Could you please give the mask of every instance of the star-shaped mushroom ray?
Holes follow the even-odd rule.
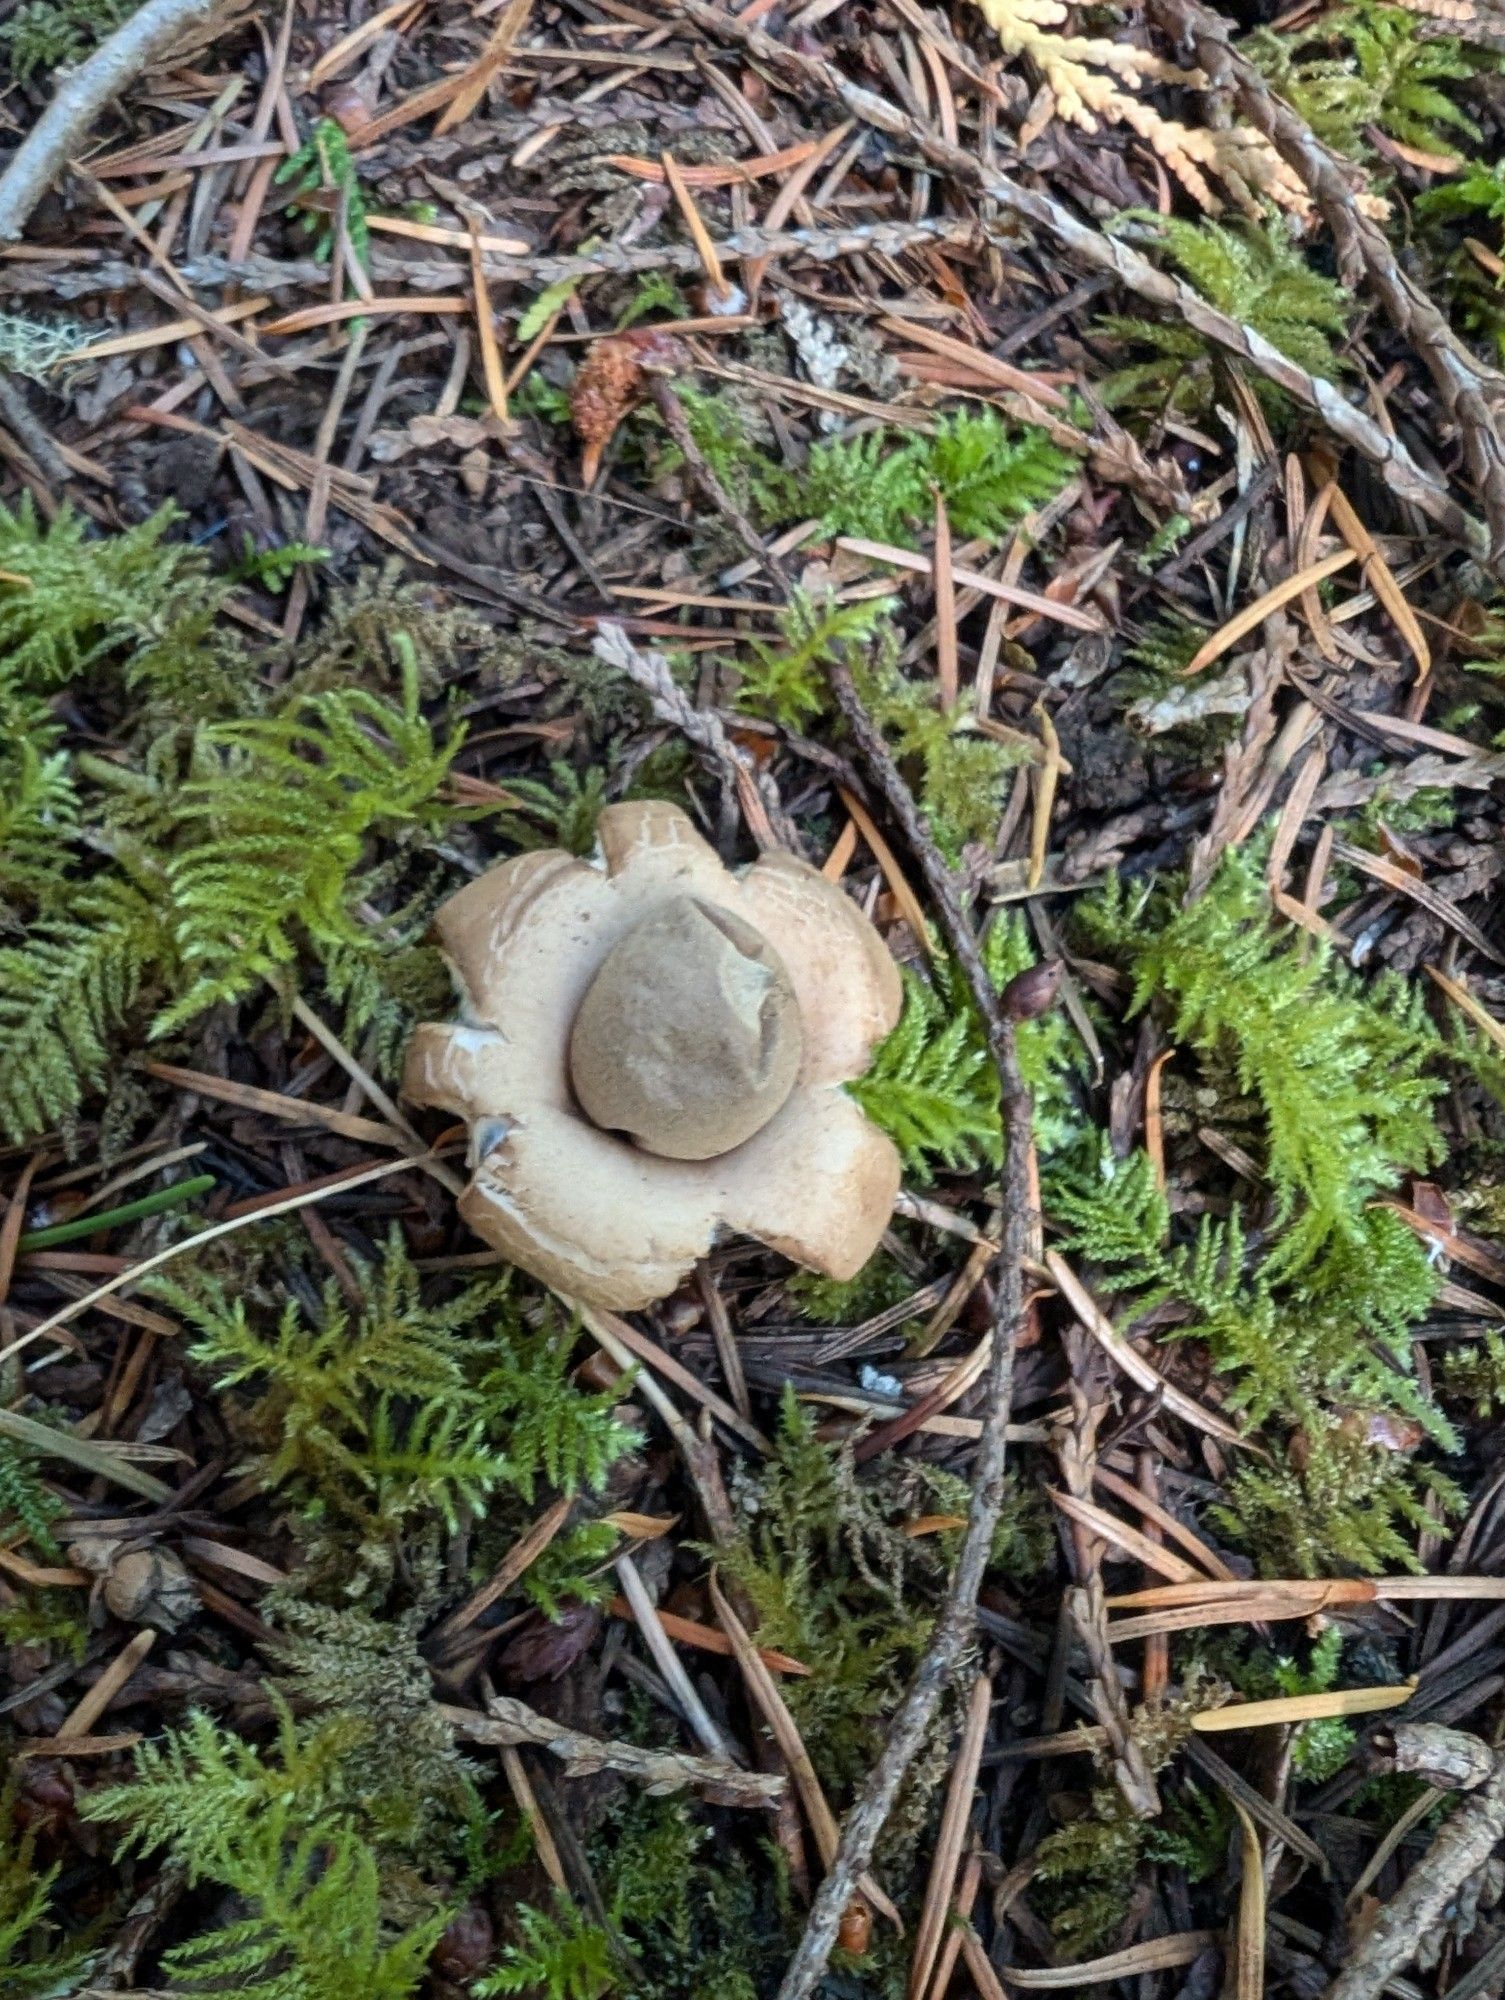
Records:
[[[618,1310],[635,1310],[672,1292],[711,1246],[721,1214],[715,1163],[688,1163],[659,1158],[593,1126],[578,1115],[535,1103],[522,1109],[496,1144],[476,1163],[473,1178],[458,1206],[469,1227],[518,1265],[569,1297]]]
[[[719,1214],[724,1227],[753,1237],[793,1261],[842,1281],[854,1277],[875,1251],[900,1189],[901,1163],[893,1143],[837,1085],[797,1086],[783,1107],[763,1130],[735,1151],[705,1165],[721,1170]]]
[[[784,853],[764,855],[741,879],[742,914],[779,954],[793,981],[804,1028],[804,1057],[799,1080],[803,1083],[845,1083],[865,1073],[877,1043],[895,1027],[903,1003],[899,970],[876,931],[846,893],[811,866]]]
[[[750,1234],[794,1259],[835,1276],[853,1276],[877,1245],[899,1187],[896,1149],[839,1087],[864,1070],[875,1044],[897,1019],[901,996],[898,973],[875,931],[841,889],[792,856],[765,856],[738,881],[679,808],[657,801],[610,806],[598,822],[605,870],[555,852],[522,856],[491,870],[444,905],[436,926],[461,992],[466,1019],[457,1025],[426,1024],[415,1033],[405,1070],[405,1095],[465,1116],[471,1125],[474,1179],[459,1205],[467,1223],[517,1264],[582,1302],[634,1310],[674,1290],[724,1227]],[[697,1162],[661,1158],[589,1123],[569,1086],[569,1037],[579,1006],[603,961],[627,931],[670,900],[687,895],[740,916],[764,936],[786,965],[800,1006],[805,1055],[790,1097],[764,1128],[726,1154]]]

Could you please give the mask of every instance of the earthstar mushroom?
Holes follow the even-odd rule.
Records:
[[[403,1087],[410,1100],[461,1114],[470,1123],[472,1179],[459,1205],[470,1227],[522,1268],[582,1302],[632,1310],[672,1292],[723,1229],[751,1235],[795,1261],[839,1278],[853,1276],[875,1249],[899,1189],[899,1155],[844,1090],[897,1019],[902,994],[897,970],[878,933],[840,888],[791,855],[767,854],[740,875],[727,870],[680,809],[659,801],[609,806],[599,819],[600,866],[554,851],[522,855],[493,868],[442,906],[436,926],[460,993],[461,1022],[420,1026],[410,1048]]]

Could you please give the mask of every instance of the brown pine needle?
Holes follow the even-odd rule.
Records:
[[[1264,619],[1310,588],[1352,564],[1357,559],[1352,549],[1344,549],[1299,570],[1248,605],[1205,641],[1183,671],[1189,676],[1201,672],[1259,626]]]

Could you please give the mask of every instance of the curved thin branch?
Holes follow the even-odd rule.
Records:
[[[80,145],[103,108],[179,38],[187,28],[208,17],[218,0],[149,0],[76,69],[64,77],[53,98],[0,177],[0,242],[18,240],[34,209]]]
[[[999,1077],[1004,1135],[1003,1226],[982,1432],[971,1470],[973,1494],[961,1549],[930,1644],[890,1725],[883,1753],[845,1819],[835,1858],[814,1900],[803,1936],[781,1984],[777,2000],[808,2000],[824,1972],[844,1912],[867,1869],[906,1772],[924,1740],[939,1701],[974,1636],[977,1599],[1003,1502],[1005,1453],[1016,1340],[1023,1309],[1022,1277],[1030,1211],[1028,1156],[1033,1105],[1018,1069],[1013,1026],[989,977],[951,874],[843,662],[831,662],[829,680],[865,769],[903,833],[924,874],[937,916],[983,1022],[989,1051]]]
[[[1105,234],[1044,192],[1022,186],[885,99],[849,81],[826,59],[799,52],[705,0],[673,0],[674,10],[723,42],[744,47],[796,85],[812,88],[842,104],[850,114],[906,143],[957,180],[1051,237],[1078,263],[1113,276],[1126,290],[1180,316],[1194,331],[1242,360],[1321,418],[1332,433],[1377,467],[1396,497],[1414,506],[1479,560],[1496,564],[1489,527],[1472,516],[1412,458],[1406,448],[1329,383],[1311,375],[1250,328],[1216,309],[1187,285],[1159,269],[1126,242]]]

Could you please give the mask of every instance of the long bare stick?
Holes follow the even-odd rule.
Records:
[[[1130,292],[1179,315],[1192,329],[1258,371],[1320,417],[1333,434],[1379,468],[1395,496],[1411,504],[1482,561],[1491,561],[1491,533],[1417,464],[1405,447],[1329,383],[1311,375],[1251,328],[1219,311],[1190,287],[1158,268],[1125,241],[1102,232],[1043,191],[1023,186],[887,100],[851,82],[826,58],[798,51],[705,0],[674,0],[674,10],[723,42],[744,47],[796,85],[810,88],[841,104],[848,113],[900,139],[958,181],[1049,236],[1080,264],[1111,275]]]
[[[102,109],[194,24],[210,15],[217,0],[148,0],[80,66],[65,77],[49,105],[21,145],[0,179],[0,241],[16,241],[37,205],[73,153],[77,151]]]
[[[1005,1454],[1016,1338],[1023,1308],[1022,1279],[1030,1210],[1029,1169],[1032,1102],[1018,1069],[1014,1031],[989,976],[951,874],[891,754],[860,700],[847,667],[837,660],[829,668],[830,682],[864,766],[921,866],[941,928],[968,984],[999,1079],[1005,1151],[1002,1192],[1002,1236],[983,1426],[972,1468],[973,1495],[959,1556],[933,1637],[888,1731],[884,1750],[845,1820],[836,1856],[812,1904],[804,1934],[785,1974],[777,2000],[807,2000],[823,1974],[845,1909],[869,1863],[909,1767],[929,1728],[942,1692],[951,1680],[975,1631],[976,1602],[1003,1502]]]

